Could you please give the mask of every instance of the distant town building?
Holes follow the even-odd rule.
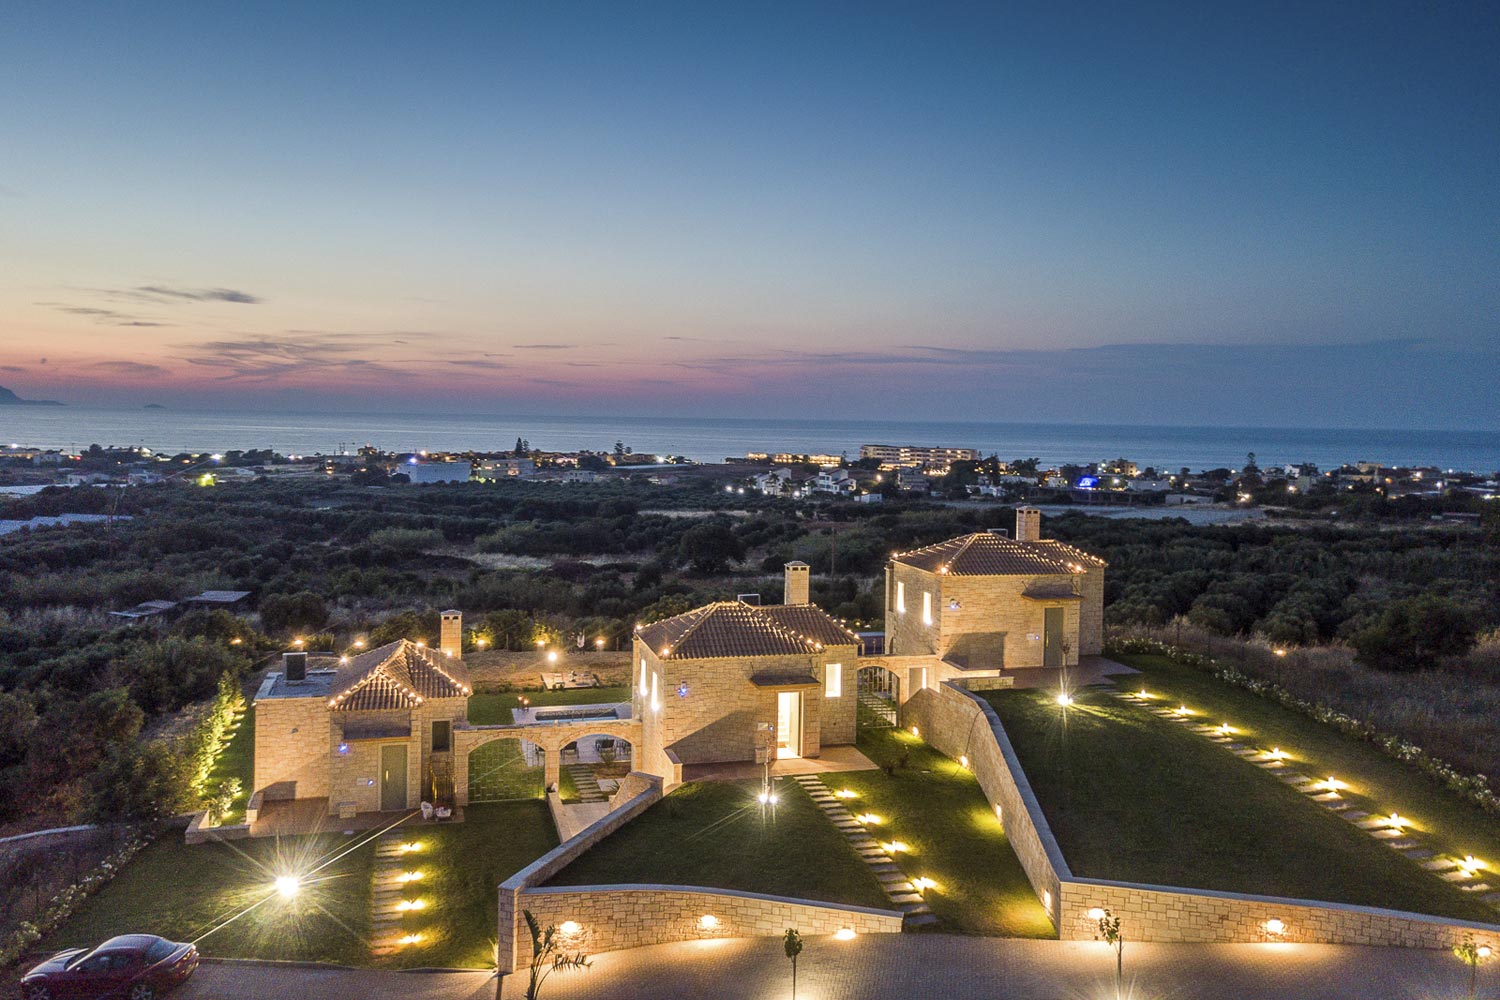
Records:
[[[535,474],[537,467],[536,462],[530,458],[498,458],[482,458],[474,467],[473,478],[486,481],[510,478],[524,478]],[[576,459],[570,464],[577,465]]]
[[[867,444],[860,447],[860,459],[874,459],[880,462],[882,468],[919,467],[931,467],[945,471],[955,461],[979,461],[980,455],[978,449],[920,446],[901,446],[877,444]]]
[[[427,484],[455,482],[468,482],[472,475],[472,464],[466,461],[448,462],[426,462],[414,461],[399,467],[396,471],[408,475],[413,484],[423,483]]]

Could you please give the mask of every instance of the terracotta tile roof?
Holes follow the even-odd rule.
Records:
[[[717,602],[640,628],[636,635],[663,659],[690,659],[753,656],[770,656],[814,653],[829,645],[857,645],[858,637],[814,605],[753,606],[740,602]]]
[[[1106,565],[1104,560],[1057,540],[1020,541],[990,532],[978,532],[895,555],[893,561],[932,572],[954,575],[1023,575],[1076,573]]]
[[[405,709],[417,706],[429,698],[464,697],[472,693],[468,673],[461,660],[451,658],[403,639],[362,653],[341,664],[335,676],[329,695],[329,708],[349,711],[363,710]]]

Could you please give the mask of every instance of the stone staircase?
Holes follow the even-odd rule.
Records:
[[[563,767],[569,774],[578,792],[580,803],[591,803],[606,802],[608,798],[599,786],[592,767],[586,764],[568,764]]]
[[[827,787],[821,777],[815,773],[790,776],[809,796],[825,815],[846,838],[875,876],[892,907],[904,914],[904,926],[908,929],[935,925],[940,921],[922,898],[920,891],[868,831]]]
[[[371,901],[371,919],[370,950],[373,957],[392,955],[400,946],[400,939],[408,933],[404,923],[408,914],[415,912],[403,904],[416,897],[421,881],[404,881],[403,874],[409,871],[420,871],[418,855],[405,852],[402,847],[410,838],[411,832],[398,830],[383,833],[377,841]]]
[[[894,703],[870,691],[859,691],[857,698],[857,712],[861,725],[874,728],[893,727],[897,724],[897,713]]]

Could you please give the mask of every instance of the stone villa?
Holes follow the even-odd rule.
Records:
[[[626,746],[632,769],[660,776],[669,787],[703,766],[820,757],[826,748],[854,744],[861,711],[893,712],[914,692],[952,679],[975,689],[1009,685],[1018,671],[1063,669],[1102,651],[1104,561],[1064,543],[1041,538],[1039,511],[1018,510],[1015,538],[1000,530],[974,533],[892,556],[886,570],[886,652],[864,657],[858,636],[810,601],[808,565],[787,563],[783,604],[722,601],[638,628],[633,642],[631,702],[534,711],[511,725],[475,725],[468,721],[469,676],[462,659],[462,616],[444,611],[438,649],[403,640],[338,660],[288,652],[283,671],[269,674],[255,698],[256,734],[252,813],[279,799],[318,803],[326,815],[342,816],[412,809],[424,801],[463,805],[480,795],[477,780],[492,764],[470,765],[476,751],[500,740],[540,771],[545,788],[557,788],[563,759],[598,740]]]

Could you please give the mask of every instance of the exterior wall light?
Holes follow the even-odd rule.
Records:
[[[296,896],[300,891],[300,878],[295,875],[283,875],[276,877],[274,884],[276,892],[284,899],[290,899]]]
[[[698,923],[699,927],[704,930],[711,930],[716,929],[719,925],[719,921],[717,917],[711,914],[705,914],[699,917]]]
[[[1060,706],[1065,707],[1070,706],[1073,702],[1072,696],[1066,693],[1061,693],[1056,696],[1055,702]]]
[[[920,733],[918,725],[913,725],[909,728],[913,736],[920,737]]]
[[[582,925],[575,921],[571,920],[567,920],[558,925],[558,929],[561,934],[571,937],[578,935],[582,929]]]
[[[966,755],[961,755],[959,761],[962,767],[967,768],[969,767],[969,761]]]
[[[855,931],[851,928],[846,927],[838,929],[833,936],[836,940],[843,941],[853,940],[857,936]]]
[[[1263,926],[1266,932],[1271,935],[1278,936],[1284,933],[1286,929],[1285,923],[1280,918],[1272,918],[1265,921]]]
[[[1091,921],[1099,921],[1105,917],[1106,912],[1103,908],[1095,906],[1087,911],[1087,918]]]

